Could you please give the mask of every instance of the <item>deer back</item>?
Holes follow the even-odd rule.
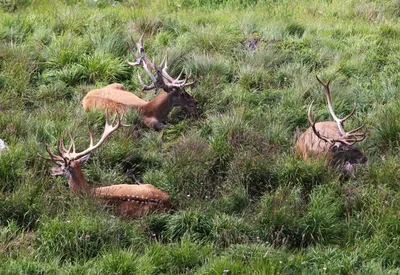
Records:
[[[114,185],[96,188],[94,188],[92,193],[95,197],[103,200],[110,204],[119,206],[120,214],[125,217],[138,217],[143,215],[150,211],[163,210],[168,210],[171,206],[171,202],[168,193],[160,190],[150,184],[131,185],[129,184],[120,184],[118,185]]]
[[[141,99],[132,93],[126,90],[124,86],[118,83],[114,83],[99,89],[91,90],[84,98],[82,102],[83,107],[85,111],[89,111],[94,109],[103,110],[107,110],[111,112],[115,112],[117,111],[121,112],[125,111],[127,107],[135,107],[139,108],[148,103],[145,100]]]

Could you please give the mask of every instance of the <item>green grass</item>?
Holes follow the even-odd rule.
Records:
[[[9,146],[0,156],[0,274],[354,274],[398,274],[400,269],[399,240],[399,151],[400,147],[399,94],[400,85],[399,28],[400,4],[395,1],[380,0],[322,1],[228,1],[186,0],[150,1],[0,0],[0,136]],[[88,122],[96,138],[103,132],[104,116],[101,112],[84,113],[80,101],[89,90],[117,82],[147,100],[155,95],[151,92],[141,92],[137,73],[148,79],[140,69],[126,65],[124,59],[130,56],[125,44],[132,36],[136,41],[143,32],[145,52],[159,65],[168,48],[170,75],[177,76],[184,67],[198,84],[188,91],[198,100],[198,116],[191,116],[181,109],[174,110],[168,120],[168,128],[161,132],[156,132],[144,126],[136,112],[128,113],[126,120],[135,127],[121,129],[92,154],[84,169],[87,179],[96,186],[134,182],[131,175],[170,193],[174,208],[168,213],[154,213],[133,221],[118,218],[116,211],[87,198],[74,196],[70,191],[64,178],[52,179],[49,173],[50,164],[36,155],[46,155],[46,145],[55,148],[62,134],[71,130],[79,151],[89,145]],[[292,147],[296,128],[304,130],[308,127],[307,108],[312,101],[315,120],[329,120],[322,86],[315,79],[316,74],[324,81],[330,80],[335,110],[338,116],[349,114],[355,101],[358,109],[355,117],[346,123],[346,130],[366,123],[367,139],[357,145],[369,158],[368,164],[347,181],[341,181],[334,171],[327,170],[324,160],[305,162],[294,155]],[[258,41],[255,49],[249,46],[250,40]]]

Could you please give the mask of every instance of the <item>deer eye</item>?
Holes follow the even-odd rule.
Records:
[[[337,152],[339,148],[337,147],[339,146],[334,145],[333,146],[329,148],[329,152]]]

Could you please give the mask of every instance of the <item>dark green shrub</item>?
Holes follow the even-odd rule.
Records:
[[[105,250],[109,250],[115,247],[126,248],[138,245],[143,245],[143,240],[139,230],[126,223],[122,223],[115,219],[109,219],[95,215],[88,216],[71,212],[69,218],[65,219],[58,218],[43,220],[37,232],[37,242],[36,244],[39,257],[45,261],[56,258],[63,262],[83,263],[89,259],[98,256]]]
[[[21,227],[29,229],[35,229],[38,222],[41,214],[39,206],[34,198],[25,197],[23,193],[12,195],[0,195],[0,226],[7,226],[7,224],[12,222]]]
[[[276,245],[287,245],[298,246],[302,245],[303,238],[300,226],[302,216],[304,215],[306,204],[300,188],[287,186],[278,188],[276,191],[270,194],[264,194],[259,203],[259,209],[257,220],[258,236],[260,239]]]
[[[94,265],[93,271],[98,274],[136,274],[141,273],[137,265],[136,260],[138,256],[135,251],[129,249],[125,251],[119,250],[111,251],[102,255],[94,261],[93,265]]]
[[[129,74],[128,67],[124,64],[122,60],[115,58],[108,54],[104,54],[99,52],[95,52],[89,55],[85,55],[80,58],[79,63],[82,67],[83,75],[83,79],[91,83],[94,83],[98,81],[115,82],[122,78],[127,78]]]
[[[0,9],[1,9],[8,12],[16,12],[16,11],[25,7],[31,4],[31,0],[1,0],[0,3]]]
[[[279,172],[279,182],[284,185],[288,184],[299,185],[304,187],[304,192],[308,192],[312,190],[314,186],[318,185],[324,182],[329,176],[329,171],[325,163],[325,159],[317,159],[306,162],[302,159],[296,157],[290,156],[286,156],[280,160],[278,174]]]
[[[286,31],[287,31],[289,35],[298,37],[302,37],[305,31],[305,27],[302,25],[298,23],[296,23],[292,22],[294,23],[289,23],[286,27]]]
[[[206,259],[212,256],[212,247],[208,244],[200,243],[188,238],[184,238],[179,242],[166,245],[158,243],[153,243],[147,247],[145,253],[140,257],[136,259],[137,265],[142,274],[183,274],[200,266],[206,261]]]
[[[26,155],[24,149],[20,147],[15,148],[13,145],[4,151],[0,153],[0,191],[6,192],[4,191],[10,192],[16,189],[19,185],[25,173],[24,168],[24,160]]]
[[[234,216],[223,215],[217,215],[213,217],[211,235],[215,245],[219,247],[224,248],[228,247],[234,244],[247,243],[253,239],[254,240],[255,238],[249,224],[246,220],[242,218],[238,218]]]
[[[344,208],[341,191],[343,190],[336,183],[329,185],[323,185],[315,187],[310,195],[308,204],[305,210],[305,213],[301,220],[302,246],[308,243],[329,244],[340,244],[344,242],[345,225]]]
[[[248,191],[245,186],[241,185],[227,185],[221,193],[221,198],[214,202],[216,206],[214,207],[224,212],[230,214],[240,214],[251,206],[252,200],[248,193]]]
[[[238,152],[234,157],[230,164],[227,173],[227,181],[229,186],[236,185],[242,185],[247,190],[247,194],[252,198],[258,198],[267,190],[275,188],[278,182],[276,173],[271,168],[271,163],[269,158],[257,152],[250,150],[245,150],[247,151]]]
[[[181,211],[171,216],[166,226],[167,230],[166,235],[169,239],[174,240],[180,239],[185,236],[189,237],[195,240],[202,240],[209,237],[211,233],[212,229],[212,221],[210,217],[205,214],[197,212],[191,211]]]
[[[400,105],[398,101],[397,101],[387,104],[383,107],[379,107],[379,109],[376,115],[376,121],[379,121],[375,128],[371,137],[372,140],[380,150],[387,150],[396,148],[400,146],[400,137],[398,133],[400,132]]]
[[[213,175],[213,168],[217,158],[210,148],[207,142],[201,139],[189,138],[191,139],[182,138],[174,145],[168,149],[168,157],[163,169],[167,172],[169,180],[170,192],[174,195],[182,199],[189,195],[189,199],[196,198],[202,198],[206,196],[213,196],[215,193],[215,189],[217,186],[217,182]]]

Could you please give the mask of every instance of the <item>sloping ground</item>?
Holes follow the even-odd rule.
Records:
[[[400,260],[399,177],[400,107],[398,90],[400,85],[399,26],[400,5],[395,1],[200,1],[67,1],[49,1],[8,0],[0,2],[0,136],[9,147],[0,154],[0,274],[166,274],[371,273],[399,273]],[[78,149],[88,147],[89,139],[86,125],[88,120],[96,138],[103,132],[104,114],[97,112],[85,113],[80,103],[88,91],[117,81],[142,98],[152,99],[154,92],[141,92],[137,72],[149,82],[142,70],[125,65],[124,57],[129,56],[126,44],[132,35],[137,40],[143,32],[146,53],[159,64],[168,47],[170,75],[177,76],[184,67],[199,84],[189,92],[198,100],[198,117],[191,116],[184,110],[177,109],[170,116],[167,130],[156,132],[145,127],[136,113],[130,113],[126,121],[136,126],[119,130],[100,148],[93,153],[84,170],[90,183],[99,186],[133,182],[131,175],[170,193],[175,207],[170,213],[151,214],[136,220],[121,220],[113,211],[88,198],[72,196],[65,179],[52,179],[48,171],[51,165],[36,154],[46,155],[46,145],[55,146],[63,133],[69,130],[75,137]],[[369,137],[357,146],[369,157],[367,167],[356,172],[355,177],[343,182],[334,171],[328,171],[323,160],[306,163],[294,155],[292,149],[296,126],[302,131],[308,127],[307,108],[313,100],[314,119],[321,121],[330,119],[322,87],[315,79],[316,73],[325,81],[330,80],[335,110],[339,117],[349,113],[357,101],[357,116],[347,123],[348,130],[364,122]]]

